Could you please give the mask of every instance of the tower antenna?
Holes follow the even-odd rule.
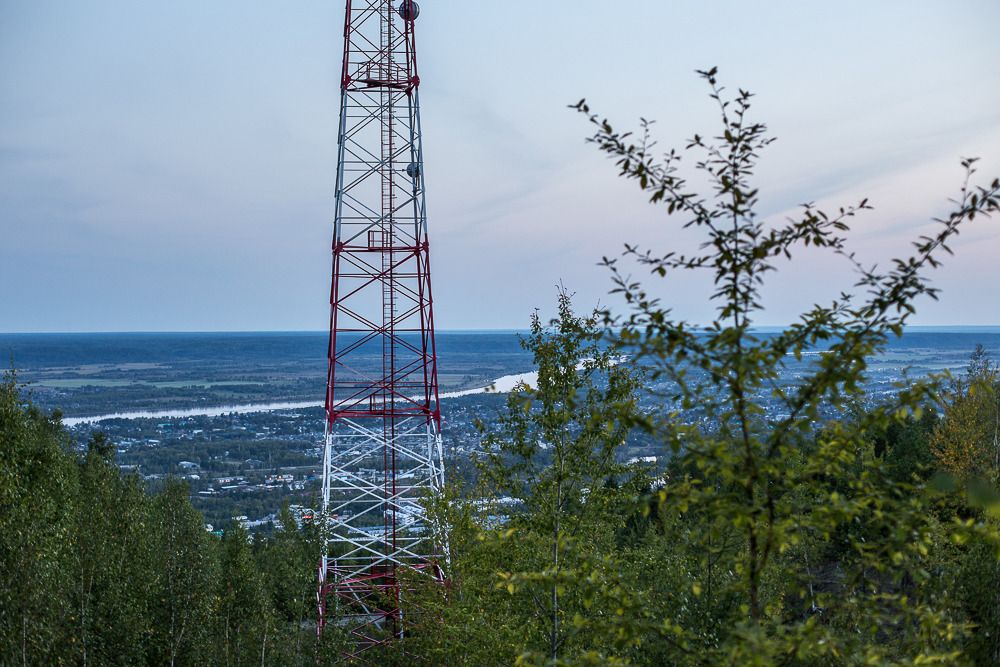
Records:
[[[442,489],[444,478],[427,227],[414,24],[420,8],[414,0],[346,0],[336,187],[325,438],[324,442],[321,529],[324,549],[319,570],[318,631],[332,623],[351,634],[350,659],[403,635],[400,571],[405,568],[441,581],[448,551],[443,537],[430,525],[421,501]]]

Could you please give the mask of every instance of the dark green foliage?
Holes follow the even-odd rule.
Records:
[[[113,461],[114,447],[100,434],[96,434],[88,444],[87,452],[79,466],[79,493],[76,504],[74,533],[70,540],[70,571],[65,580],[71,599],[71,618],[79,639],[76,660],[84,664],[145,664],[146,641],[150,638],[149,613],[152,546],[148,516],[148,499],[137,478],[122,479]]]
[[[247,532],[238,525],[225,533],[220,543],[218,600],[214,616],[216,628],[215,636],[222,641],[216,646],[217,662],[222,665],[255,665],[266,661],[269,640],[274,648],[276,624],[271,600],[251,549]]]
[[[898,481],[911,481],[915,478],[926,480],[934,469],[935,460],[931,450],[931,437],[939,421],[939,417],[936,411],[931,407],[920,411],[919,419],[912,414],[906,414],[903,419],[892,420],[886,428],[876,430],[873,437],[874,455],[886,461],[889,474]]]
[[[149,496],[138,478],[123,476],[114,461],[114,446],[101,434],[95,434],[82,454],[71,450],[58,415],[46,416],[24,398],[12,372],[0,381],[0,665],[78,664],[83,665],[311,665],[336,663],[335,653],[317,653],[311,607],[318,544],[311,530],[299,530],[287,509],[274,539],[251,544],[245,531],[237,527],[227,531],[221,540],[206,532],[202,516],[190,504],[186,484],[170,479],[157,495]]]
[[[319,543],[314,524],[306,524],[301,531],[297,528],[292,514],[286,505],[280,513],[281,528],[275,532],[271,539],[255,541],[254,546],[274,612],[277,616],[279,631],[284,633],[280,639],[282,654],[288,663],[298,664],[307,662],[312,650],[310,624],[315,620],[316,608],[316,571],[319,549]]]
[[[193,664],[206,661],[210,653],[210,617],[215,594],[213,583],[216,576],[212,547],[200,516],[189,504],[186,484],[171,479],[162,492],[153,499],[151,511],[152,565],[152,622],[158,630],[151,645],[153,661],[171,664]]]
[[[959,561],[954,593],[968,619],[976,627],[966,643],[965,652],[975,665],[1000,665],[1000,562],[994,546],[978,540],[962,553]]]
[[[59,425],[58,418],[42,414],[21,398],[14,374],[10,372],[0,383],[0,664],[54,664],[70,662],[75,651],[73,644],[64,641],[64,627],[70,612],[69,600],[65,592],[66,579],[62,571],[72,552],[73,516],[71,511],[77,494],[77,481],[74,461],[67,451],[67,438]]]

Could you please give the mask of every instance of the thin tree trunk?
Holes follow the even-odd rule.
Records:
[[[994,481],[1000,474],[1000,399],[995,390],[994,399],[994,408],[995,422],[993,442],[994,450]]]
[[[559,460],[559,475],[557,480],[555,514],[553,521],[553,539],[552,548],[553,572],[556,579],[552,585],[551,599],[552,609],[552,621],[550,639],[550,657],[553,664],[558,660],[559,630],[559,606],[558,585],[559,563],[559,533],[561,525],[560,518],[561,514],[563,462],[561,454]]]
[[[757,533],[754,524],[749,529],[749,582],[750,614],[751,618],[755,623],[759,622],[761,616],[759,598],[759,574],[758,570],[759,562],[759,549]]]
[[[558,616],[559,610],[558,587],[557,581],[553,581],[551,596],[552,608],[552,622],[550,640],[550,656],[553,664],[556,662],[558,654],[558,641],[559,623]],[[559,562],[558,555],[558,519],[554,527],[552,554],[554,566],[554,571],[557,575]]]

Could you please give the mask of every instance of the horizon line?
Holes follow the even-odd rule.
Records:
[[[168,330],[138,329],[113,331],[107,330],[81,330],[71,331],[67,330],[45,331],[0,331],[0,336],[17,335],[138,335],[142,334],[157,335],[196,335],[228,334],[232,335],[245,334],[330,334],[326,329],[232,329],[200,330],[184,329]],[[1000,333],[1000,323],[996,324],[969,324],[905,325],[903,331],[916,330],[977,330],[996,329]],[[529,328],[493,328],[472,327],[468,328],[446,328],[436,329],[435,333],[465,333],[469,334],[518,333],[529,331]],[[750,327],[750,331],[766,332],[786,329],[790,324],[760,325]],[[691,325],[696,329],[707,328],[707,325]]]

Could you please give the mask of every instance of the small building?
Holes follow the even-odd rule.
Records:
[[[216,480],[218,484],[225,485],[246,484],[246,479],[242,476],[229,476],[225,477],[220,477]]]

